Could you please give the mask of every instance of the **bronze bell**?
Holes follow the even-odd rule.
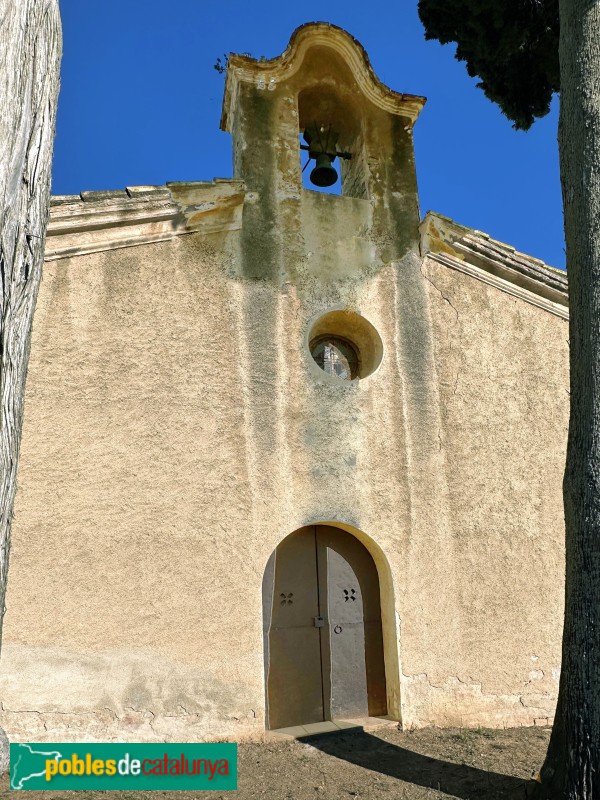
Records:
[[[316,165],[310,174],[310,179],[313,184],[319,187],[329,187],[336,183],[338,176],[336,169],[332,165],[333,158],[327,153],[319,153],[316,158]]]
[[[331,126],[323,124],[319,125],[315,122],[305,128],[304,133],[304,140],[308,143],[303,149],[309,150],[309,159],[315,159],[316,163],[310,175],[310,181],[315,185],[322,188],[333,186],[338,179],[338,173],[331,163],[335,160],[337,153],[337,144],[338,134]]]

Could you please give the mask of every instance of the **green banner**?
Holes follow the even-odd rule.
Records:
[[[237,789],[237,745],[233,743],[164,744],[160,743],[10,743],[10,789],[17,790],[229,790]]]

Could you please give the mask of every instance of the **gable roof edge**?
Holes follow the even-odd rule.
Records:
[[[512,247],[491,238],[488,234],[462,226],[445,216],[429,211],[425,216],[420,226],[420,247],[422,256],[429,256],[451,268],[469,275],[510,294],[533,304],[568,320],[568,282],[566,272],[552,267],[537,259],[517,251]]]

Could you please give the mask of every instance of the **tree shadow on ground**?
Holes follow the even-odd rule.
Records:
[[[299,740],[331,756],[408,783],[443,792],[464,800],[500,800],[507,797],[513,800],[526,797],[530,781],[513,776],[488,771],[427,756],[387,742],[367,733],[362,729],[341,734],[335,733],[303,737]]]

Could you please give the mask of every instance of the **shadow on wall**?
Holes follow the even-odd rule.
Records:
[[[339,759],[408,783],[439,791],[464,800],[493,800],[525,798],[531,782],[513,776],[482,770],[471,766],[444,761],[423,755],[384,741],[363,731],[358,731],[340,735],[336,733],[304,737],[298,740]]]

